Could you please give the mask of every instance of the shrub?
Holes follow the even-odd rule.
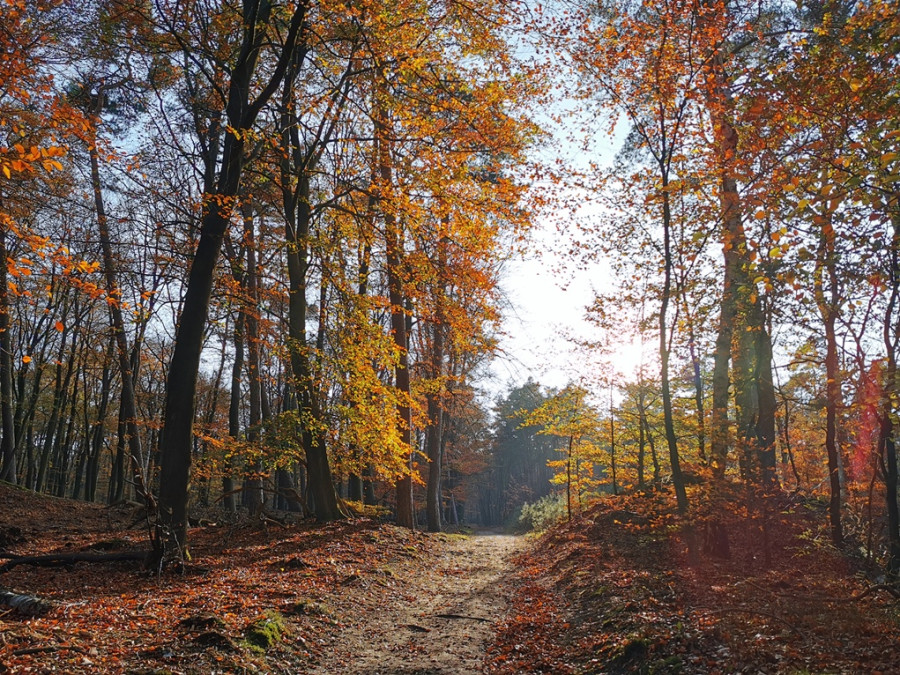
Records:
[[[532,503],[526,503],[522,507],[518,521],[520,527],[526,530],[543,531],[565,518],[567,514],[565,494],[550,494]]]

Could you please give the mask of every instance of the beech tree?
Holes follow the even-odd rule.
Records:
[[[297,50],[308,5],[301,3],[284,18],[282,8],[260,0],[243,3],[240,13],[234,14],[229,7],[196,7],[204,16],[180,15],[175,6],[161,5],[159,23],[166,33],[192,57],[196,46],[189,43],[191,22],[202,18],[204,24],[216,14],[226,30],[239,36],[237,53],[229,54],[226,62],[215,62],[216,52],[207,51],[212,70],[204,75],[208,78],[224,76],[227,80],[210,79],[205,85],[222,91],[221,108],[221,147],[208,147],[207,166],[218,167],[205,188],[199,238],[188,276],[166,387],[166,403],[161,442],[161,466],[159,500],[161,537],[167,551],[179,551],[186,547],[188,490],[190,474],[195,393],[216,262],[239,195],[247,140],[261,111],[276,92]],[[251,91],[259,81],[262,59],[271,59],[271,73],[262,77],[259,91]],[[280,25],[286,29],[279,41],[276,30]],[[211,51],[214,44],[198,46]],[[230,39],[230,35],[206,37]]]

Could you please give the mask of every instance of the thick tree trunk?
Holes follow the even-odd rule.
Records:
[[[900,337],[900,321],[895,316],[900,300],[900,210],[900,195],[894,195],[892,217],[893,231],[889,265],[890,293],[884,317],[882,329],[886,360],[883,376],[884,388],[882,396],[879,445],[882,471],[884,475],[888,536],[888,560],[886,566],[887,574],[894,580],[900,579],[900,504],[897,499],[900,486],[900,471],[897,454],[895,417],[897,413],[898,371],[896,354]]]
[[[292,373],[294,378],[300,419],[312,421],[300,432],[306,458],[307,496],[317,520],[325,522],[342,518],[327,453],[327,439],[320,422],[322,413],[320,405],[318,388],[313,375],[307,332],[306,319],[308,304],[306,296],[309,266],[309,231],[311,216],[309,185],[309,177],[303,172],[297,179],[299,183],[297,190],[299,197],[294,203],[296,210],[286,208],[288,245],[287,257],[289,284],[289,349]]]
[[[225,231],[229,223],[231,202],[226,198],[236,196],[241,170],[243,142],[229,134],[225,144],[226,151],[223,163],[220,193],[227,205],[208,204],[202,222],[201,235],[190,270],[166,386],[166,399],[160,458],[159,522],[167,550],[182,550],[187,542],[188,489],[192,459],[192,444],[196,389],[204,334],[207,321],[214,272]]]
[[[315,381],[307,332],[307,290],[309,270],[309,243],[312,214],[310,187],[310,175],[314,171],[320,147],[309,148],[300,139],[294,97],[294,84],[306,52],[301,48],[289,67],[283,84],[280,110],[282,158],[280,168],[283,213],[286,226],[289,297],[288,311],[289,355],[300,420],[308,421],[300,433],[306,459],[304,493],[308,505],[321,523],[345,517],[339,505],[328,456],[326,435],[320,422],[322,414],[319,389]]]
[[[241,44],[236,62],[230,73],[226,110],[228,123],[233,131],[225,135],[215,188],[205,195],[199,239],[189,273],[167,379],[165,411],[160,448],[160,479],[158,535],[168,553],[183,553],[186,541],[193,422],[198,373],[216,265],[239,190],[243,166],[244,132],[252,128],[260,111],[279,85],[289,64],[293,61],[297,40],[307,11],[304,2],[295,9],[276,65],[268,82],[254,100],[250,102],[251,84],[265,36],[260,31],[271,18],[272,5],[262,0],[245,0],[243,7]]]

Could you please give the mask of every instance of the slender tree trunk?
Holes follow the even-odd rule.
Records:
[[[56,487],[54,495],[61,498],[65,497],[66,489],[68,485],[68,477],[71,461],[75,455],[72,449],[75,424],[77,417],[78,389],[78,377],[76,376],[70,400],[70,411],[67,417],[65,433],[57,436],[63,440],[57,449]]]
[[[410,390],[410,377],[408,363],[409,344],[401,272],[403,257],[403,241],[402,228],[388,199],[393,183],[391,148],[388,138],[387,115],[381,104],[376,101],[375,106],[376,148],[379,197],[378,201],[384,220],[384,232],[386,251],[387,284],[389,293],[391,330],[397,353],[397,363],[394,370],[395,386],[399,393],[398,414],[401,443],[412,453],[412,422],[409,402]],[[397,522],[401,527],[415,528],[413,508],[411,475],[399,479],[396,484]]]
[[[234,350],[234,357],[232,365],[229,410],[229,436],[233,442],[237,441],[240,435],[241,374],[243,369],[244,357],[244,325],[245,317],[243,312],[239,312],[236,320],[233,334]],[[230,452],[226,458],[223,480],[224,509],[232,513],[236,511],[235,484],[232,472],[234,468],[234,456]],[[243,285],[242,280],[239,285]]]
[[[288,242],[287,256],[289,284],[289,349],[292,373],[294,377],[298,405],[301,419],[311,421],[302,432],[302,440],[306,457],[307,495],[317,519],[322,523],[344,517],[339,506],[327,453],[327,440],[319,422],[322,415],[317,384],[314,379],[310,358],[311,346],[308,341],[306,316],[308,307],[306,295],[309,269],[309,230],[311,215],[308,175],[304,172],[297,176],[299,199],[295,201],[296,209],[286,210]]]
[[[706,423],[705,418],[706,414],[703,396],[703,383],[701,371],[701,364],[697,352],[695,340],[693,334],[693,323],[691,319],[690,330],[691,334],[689,338],[689,349],[693,373],[694,387],[694,397],[695,409],[697,416],[697,429],[698,455],[701,461],[705,463],[707,460],[706,445]]]
[[[433,390],[427,394],[428,426],[426,430],[426,452],[429,462],[429,468],[426,489],[426,518],[429,531],[438,533],[442,528],[442,488],[441,483],[443,464],[444,426],[444,395],[445,325],[444,300],[447,293],[446,275],[448,242],[446,237],[441,236],[438,242],[437,265],[437,280],[434,294],[435,310],[435,320],[431,325],[431,378],[435,384]],[[445,227],[449,227],[449,219],[445,218],[442,222]]]
[[[260,438],[259,429],[262,420],[261,407],[259,324],[258,318],[259,306],[258,277],[255,235],[252,205],[245,203],[242,207],[244,225],[243,242],[247,255],[247,296],[244,300],[245,325],[247,334],[249,403],[249,427],[247,433],[247,440],[251,447],[259,443]],[[262,463],[257,459],[250,467],[251,474],[244,482],[244,493],[245,503],[251,515],[257,515],[263,509],[262,475]]]
[[[65,403],[66,389],[70,378],[72,367],[72,360],[65,357],[67,331],[61,334],[61,342],[57,359],[54,389],[49,418],[44,429],[44,435],[35,482],[31,487],[36,491],[43,491],[53,444],[57,429],[57,423]],[[75,344],[75,335],[72,331],[72,343]]]
[[[825,359],[826,381],[826,437],[825,442],[830,482],[829,517],[833,545],[840,547],[843,543],[843,534],[841,518],[841,498],[837,438],[837,414],[840,397],[840,387],[838,367],[838,348],[835,326],[839,308],[839,292],[836,268],[835,234],[831,223],[827,223],[820,232],[814,278],[814,293],[820,316],[824,326],[826,349]],[[826,272],[829,288],[827,293],[825,286]]]
[[[617,471],[616,460],[615,416],[613,398],[613,390],[612,383],[610,383],[610,395],[609,399],[610,407],[609,432],[610,436],[610,451],[612,478],[613,495],[618,495]]]
[[[2,456],[2,471],[0,471],[0,479],[12,483],[18,483],[18,476],[16,460],[16,445],[13,406],[12,365],[12,350],[10,332],[10,305],[7,272],[7,260],[8,256],[6,246],[7,228],[0,222],[0,432],[3,436],[0,440],[0,456]]]
[[[365,502],[366,483],[372,481],[365,481],[362,474],[367,473],[368,467],[359,466],[362,459],[358,448],[353,448],[353,459],[359,468],[348,476],[348,500]],[[371,244],[367,240],[360,251],[359,263],[358,295],[360,299],[365,298],[368,293],[368,286],[371,256]],[[369,198],[369,209],[371,214],[375,202],[374,197]]]
[[[571,470],[573,445],[574,437],[570,435],[568,440],[566,462],[566,490],[567,512],[567,520],[572,521],[572,472]]]
[[[642,394],[638,394],[641,398],[638,403],[638,446],[637,469],[637,482],[639,490],[645,488],[645,468],[646,442],[645,431],[643,421],[643,413],[642,409],[643,403],[642,398]]]
[[[659,314],[659,347],[661,383],[665,432],[672,473],[672,479],[679,511],[683,513],[687,511],[688,503],[684,479],[680,466],[680,458],[674,426],[670,386],[669,367],[670,350],[668,340],[667,310],[671,296],[672,271],[671,236],[671,216],[668,174],[663,166],[662,170],[664,283]]]
[[[408,341],[402,291],[402,283],[400,279],[401,245],[399,230],[393,215],[386,214],[387,261],[389,296],[391,307],[391,327],[395,345],[398,351],[398,360],[394,371],[396,388],[400,393],[400,401],[398,407],[401,441],[411,454],[412,448],[411,410],[408,401],[410,394],[410,379],[408,363]],[[412,476],[405,476],[397,481],[396,487],[397,509],[397,521],[400,526],[415,528],[412,499]]]
[[[444,421],[443,404],[440,390],[430,392],[427,396],[428,427],[426,431],[426,452],[429,462],[429,467],[426,491],[426,515],[428,530],[432,532],[438,532],[442,530],[441,487],[442,461],[442,441]],[[431,328],[433,333],[432,346],[432,378],[436,380],[441,379],[444,356],[444,326],[436,322]]]
[[[108,304],[116,345],[121,381],[121,393],[120,416],[124,424],[124,429],[131,462],[131,474],[134,480],[135,487],[142,499],[147,498],[142,470],[144,462],[138,418],[135,388],[135,374],[132,369],[131,356],[122,309],[121,291],[118,284],[118,270],[112,250],[112,244],[104,202],[100,177],[98,149],[95,142],[89,146],[92,185],[99,238],[101,245],[106,289],[109,300]],[[99,99],[104,98],[101,91]]]

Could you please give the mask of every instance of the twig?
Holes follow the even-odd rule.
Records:
[[[715,608],[698,606],[693,609],[703,610],[714,614],[735,613],[742,613],[758,615],[772,619],[781,623],[791,630],[795,634],[799,634],[799,630],[791,623],[782,617],[765,611],[735,607]]]
[[[43,647],[33,647],[14,650],[11,654],[15,656],[26,655],[41,653],[50,653],[67,650],[70,651],[75,651],[79,653],[85,653],[85,650],[76,646],[45,646]]]
[[[445,613],[443,614],[438,614],[434,615],[438,618],[451,619],[459,619],[472,620],[486,622],[490,622],[490,619],[481,617],[465,615],[449,613]]]
[[[859,600],[871,594],[881,590],[886,591],[896,599],[900,599],[900,590],[895,585],[882,583],[871,586],[857,594],[853,595],[848,599],[854,601]]]

